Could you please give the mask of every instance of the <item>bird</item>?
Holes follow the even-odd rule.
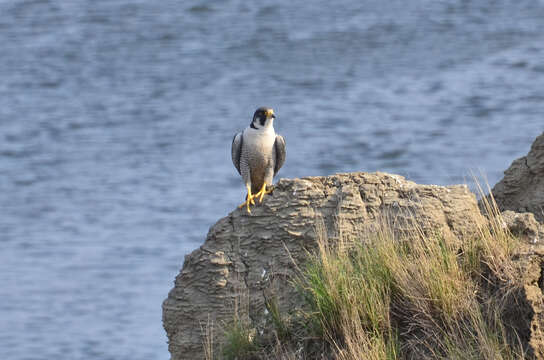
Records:
[[[247,190],[247,194],[245,202],[240,205],[239,208],[246,206],[247,213],[251,213],[250,205],[255,205],[255,199],[259,199],[260,204],[263,201],[264,195],[272,192],[273,178],[278,172],[284,163],[286,155],[285,140],[281,135],[276,134],[273,125],[274,120],[276,117],[273,109],[266,107],[259,107],[255,112],[252,120],[250,124],[245,130],[234,135],[231,148],[232,162],[243,180]]]

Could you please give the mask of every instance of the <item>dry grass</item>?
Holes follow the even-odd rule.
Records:
[[[501,301],[485,303],[479,288],[491,278],[501,280],[504,286],[516,286],[511,256],[516,241],[501,225],[498,216],[481,228],[477,237],[464,242],[460,249],[457,241],[448,241],[439,235],[425,234],[414,222],[411,234],[408,238],[394,233],[385,225],[374,237],[363,244],[356,244],[342,252],[325,240],[320,240],[318,253],[311,257],[299,280],[310,309],[306,316],[312,320],[315,333],[334,345],[339,359],[396,359],[400,358],[489,359],[511,359],[522,358],[522,352],[508,344],[500,319]]]
[[[490,198],[482,200],[489,219],[483,220],[477,236],[465,239],[446,239],[438,234],[424,232],[414,219],[409,232],[398,234],[386,223],[371,237],[356,243],[330,242],[321,227],[317,252],[309,255],[307,263],[301,267],[300,276],[296,283],[306,301],[305,310],[293,321],[285,321],[278,312],[276,305],[270,305],[274,326],[274,342],[250,339],[250,326],[234,325],[227,333],[227,347],[234,349],[226,359],[296,359],[317,358],[315,344],[320,343],[319,358],[347,360],[364,359],[378,360],[393,359],[524,359],[524,351],[515,332],[503,325],[502,317],[507,296],[521,287],[512,257],[517,241],[505,228],[494,200]],[[302,332],[295,324],[305,324]]]
[[[214,334],[213,319],[212,321],[208,315],[208,319],[205,325],[201,324],[201,331],[203,335],[203,345],[205,360],[214,360]]]

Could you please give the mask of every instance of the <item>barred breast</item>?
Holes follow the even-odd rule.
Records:
[[[248,128],[244,133],[244,143],[242,151],[242,156],[247,162],[250,174],[252,192],[258,192],[262,187],[266,177],[270,172],[273,176],[274,162],[274,151],[275,131],[270,131],[258,132]]]

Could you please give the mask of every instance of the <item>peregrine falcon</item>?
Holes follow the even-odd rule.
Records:
[[[285,139],[280,135],[276,134],[273,127],[273,123],[275,116],[273,109],[264,107],[260,107],[255,112],[251,124],[242,132],[236,134],[233,139],[231,151],[233,164],[242,177],[247,189],[247,194],[246,201],[238,207],[241,208],[245,206],[250,214],[250,206],[255,204],[254,199],[258,198],[261,203],[264,195],[271,192],[273,178],[278,172],[284,163],[286,154],[285,147]]]

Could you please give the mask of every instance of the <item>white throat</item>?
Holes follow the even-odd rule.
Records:
[[[272,118],[266,121],[264,126],[259,123],[258,121],[252,123],[255,128],[249,127],[252,130],[258,132],[266,133],[270,132],[274,133],[273,121],[274,119]]]

